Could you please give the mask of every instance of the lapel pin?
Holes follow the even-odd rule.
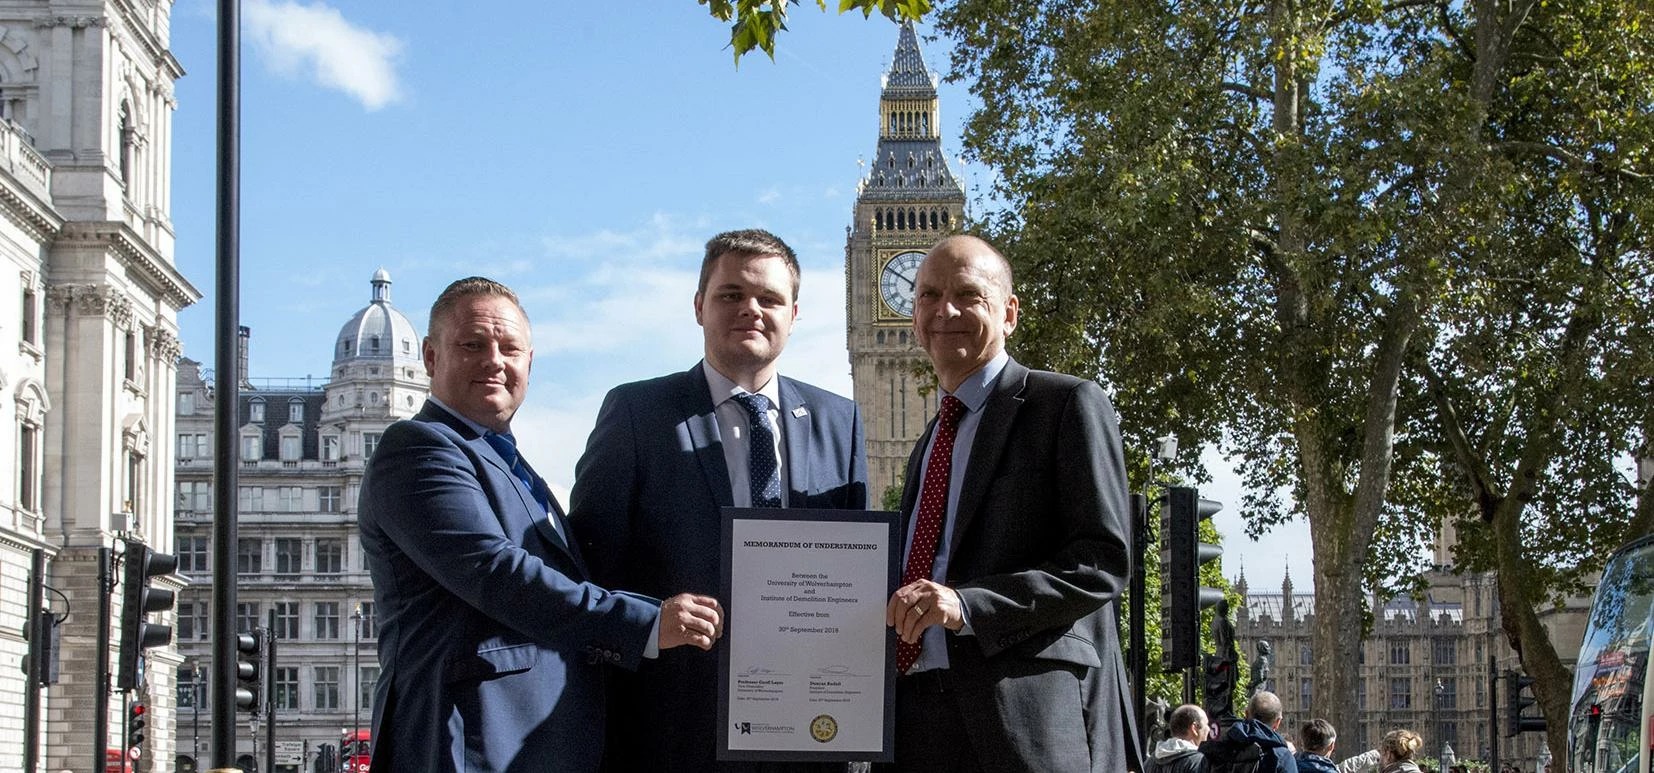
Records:
[[[803,406],[798,406],[793,409],[792,414],[795,418],[805,418],[808,414],[808,410]]]

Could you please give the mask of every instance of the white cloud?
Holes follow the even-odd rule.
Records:
[[[780,201],[782,197],[781,191],[775,187],[771,187],[762,192],[757,199],[757,203],[761,205],[771,205]]]
[[[376,110],[402,97],[395,66],[405,44],[394,36],[369,30],[351,23],[337,10],[321,2],[308,5],[289,1],[247,0],[243,14],[246,36],[264,57],[267,65],[277,73],[296,77],[308,69],[308,77],[325,87],[341,91],[358,100],[368,110]]]

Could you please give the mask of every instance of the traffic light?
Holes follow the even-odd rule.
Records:
[[[262,688],[264,665],[264,657],[267,646],[267,631],[259,627],[250,633],[238,635],[236,645],[239,654],[237,662],[237,674],[238,684],[235,693],[235,700],[238,708],[247,710],[255,716],[259,715],[263,696]]]
[[[58,619],[48,608],[41,608],[25,622],[23,633],[28,646],[28,653],[24,662],[24,670],[35,687],[48,686],[58,682],[59,668],[58,652],[59,642]]]
[[[1203,654],[1203,697],[1202,706],[1208,716],[1215,722],[1225,722],[1236,718],[1233,712],[1234,694],[1238,681],[1237,663],[1233,660],[1220,654]]]
[[[1535,703],[1535,699],[1525,694],[1535,680],[1527,675],[1514,671],[1507,671],[1505,675],[1507,682],[1506,694],[1507,698],[1507,725],[1505,737],[1513,737],[1525,732],[1543,732],[1547,730],[1546,720],[1542,717],[1522,717],[1524,710]]]
[[[138,752],[145,738],[147,707],[142,701],[136,701],[130,705],[127,729],[127,754],[129,759],[137,759],[142,752]]]
[[[174,606],[175,594],[170,590],[149,587],[152,578],[174,573],[178,564],[177,556],[154,551],[142,543],[128,540],[125,554],[119,662],[116,686],[122,690],[138,687],[140,659],[146,649],[172,643],[172,630],[170,626],[149,623],[146,619],[148,613],[169,610]]]
[[[1200,612],[1223,599],[1222,590],[1199,585],[1199,571],[1201,566],[1222,556],[1222,546],[1199,542],[1199,523],[1223,509],[1221,502],[1201,499],[1194,487],[1170,487],[1162,512],[1161,535],[1162,663],[1165,670],[1179,670],[1194,667],[1199,663]]]

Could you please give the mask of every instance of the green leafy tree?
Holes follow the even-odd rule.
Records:
[[[737,65],[741,56],[757,48],[773,60],[777,34],[785,30],[789,8],[798,4],[798,0],[697,0],[702,6],[707,6],[711,15],[721,21],[731,22],[731,45]],[[865,19],[877,11],[892,21],[918,20],[931,10],[931,0],[840,0],[837,5],[838,14],[860,9]],[[827,11],[827,0],[816,0],[816,5],[823,11]]]
[[[1243,508],[1254,532],[1302,514],[1309,523],[1315,563],[1315,714],[1354,727],[1358,649],[1369,589],[1407,590],[1392,578],[1417,576],[1420,552],[1447,518],[1461,521],[1461,565],[1497,569],[1505,635],[1520,653],[1550,724],[1552,755],[1562,756],[1569,680],[1534,610],[1594,567],[1631,530],[1649,528],[1650,496],[1629,471],[1631,457],[1650,450],[1651,186],[1654,145],[1654,11],[1634,0],[1441,0],[1190,0],[1174,3],[956,0],[939,10],[939,28],[957,41],[953,67],[982,102],[966,126],[966,148],[999,171],[1003,208],[982,226],[1014,261],[1024,316],[1012,346],[1023,360],[1100,379],[1114,389],[1129,444],[1142,449],[1168,430],[1181,438],[1180,469],[1197,475],[1199,448],[1216,443],[1233,457],[1250,491]]]

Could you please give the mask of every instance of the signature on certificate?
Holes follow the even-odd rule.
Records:
[[[845,677],[864,678],[869,675],[853,672],[848,666],[840,665],[831,665],[827,666],[818,667],[813,671],[812,676],[818,678],[841,678]]]

